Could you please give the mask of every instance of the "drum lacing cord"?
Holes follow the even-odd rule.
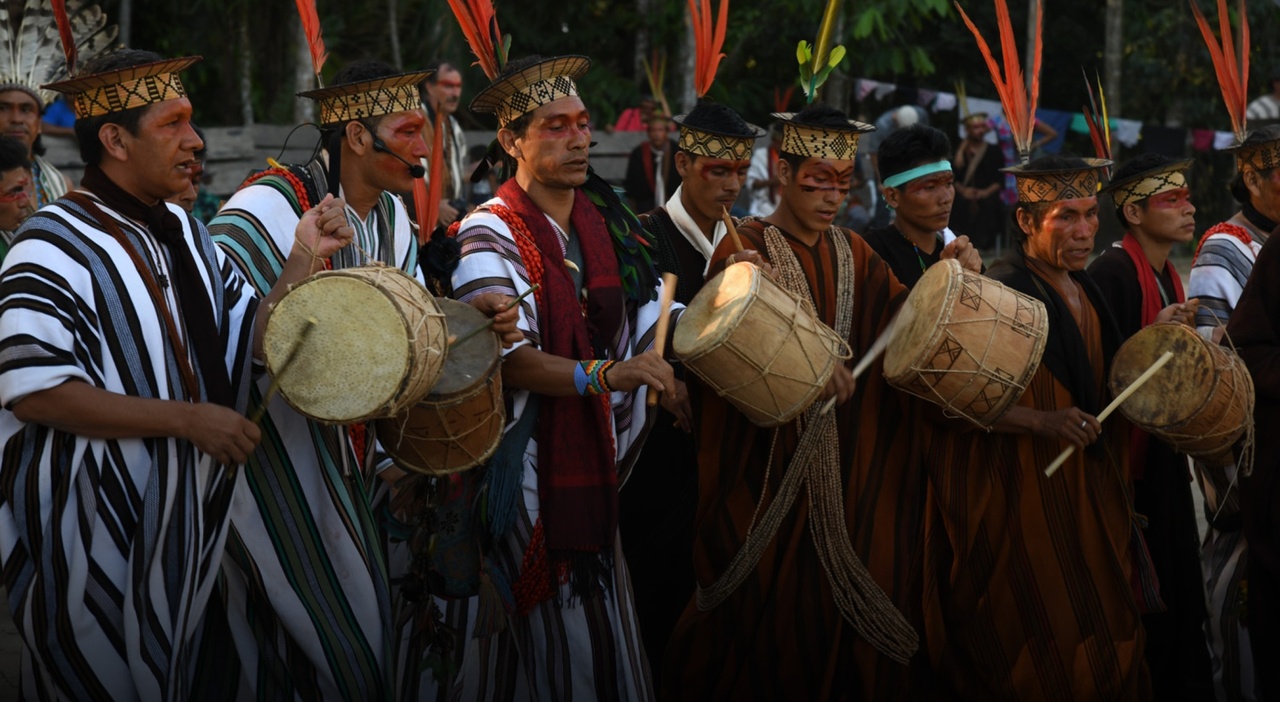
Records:
[[[1256,430],[1254,419],[1254,398],[1251,393],[1246,399],[1245,430],[1240,455],[1235,462],[1235,470],[1227,487],[1218,500],[1214,515],[1210,523],[1217,522],[1223,509],[1227,506],[1230,493],[1236,486],[1241,472],[1247,477],[1252,475],[1255,448]],[[1235,369],[1236,364],[1240,362],[1236,347],[1220,317],[1214,314],[1214,321],[1223,331],[1223,336],[1232,350],[1231,369]],[[1241,376],[1252,386],[1252,377],[1245,368],[1244,374],[1235,374],[1238,380]]]
[[[919,647],[919,636],[872,577],[854,550],[850,540],[845,511],[845,488],[840,465],[839,440],[835,413],[822,413],[819,405],[813,405],[796,424],[801,440],[785,471],[777,496],[765,511],[758,530],[755,523],[765,499],[779,430],[774,431],[767,462],[762,494],[742,546],[722,576],[708,588],[697,587],[696,602],[702,612],[715,607],[744,582],[774,538],[784,516],[789,512],[803,482],[806,487],[812,514],[807,524],[838,609],[855,630],[878,650],[891,659],[905,664]],[[834,227],[827,232],[835,244],[838,263],[836,333],[847,340],[851,331],[854,299],[853,255],[844,231]],[[765,228],[765,240],[768,256],[778,273],[781,286],[804,300],[809,294],[807,281],[793,252],[774,226]]]
[[[908,391],[942,406],[944,415],[950,418],[964,418],[990,432],[994,419],[990,424],[981,422],[981,417],[973,417],[964,409],[956,407],[953,400],[980,378],[998,378],[1002,384],[1010,385],[1012,395],[1017,398],[1024,392],[1038,364],[1029,364],[1021,378],[995,376],[988,371],[988,357],[996,346],[996,333],[1002,328],[1017,328],[1017,319],[1003,314],[998,306],[989,303],[979,295],[979,299],[994,310],[995,314],[984,317],[973,317],[958,321],[952,319],[953,308],[946,310],[946,318],[940,321],[939,328],[945,329],[953,325],[966,324],[989,324],[989,335],[981,357],[976,357],[965,347],[962,352],[974,360],[980,370],[959,370],[951,368],[937,368],[929,364],[941,354],[931,348],[927,350],[931,353],[928,359],[915,359],[924,361],[924,365],[912,364],[909,369],[928,389],[927,395],[919,392],[915,383]],[[930,383],[924,380],[926,373],[930,375],[967,375],[972,377],[965,386],[954,390],[951,397],[943,396],[937,389],[941,382]],[[998,283],[961,270],[957,279],[962,289],[971,278],[984,283]],[[1026,324],[1021,326],[1028,335],[1036,335],[1042,339],[1047,335],[1044,330]],[[1010,288],[1001,288],[1000,294],[1018,297]]]

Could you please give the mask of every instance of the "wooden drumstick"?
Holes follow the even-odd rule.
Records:
[[[851,379],[855,380],[868,369],[877,358],[884,353],[896,333],[897,322],[901,313],[901,307],[886,326],[885,331],[880,335],[855,366],[851,374]],[[833,409],[837,398],[833,396],[824,405],[820,413],[825,414]]]
[[[743,252],[744,248],[738,233],[730,215],[726,208],[722,207],[722,218],[726,226],[728,232],[735,246],[736,252]]]
[[[451,348],[467,341],[484,331],[492,329],[495,322],[494,317],[490,317],[485,323],[465,333],[461,336],[451,335],[447,341],[447,346]],[[502,307],[499,313],[509,310],[538,289],[541,284],[535,284],[519,296],[512,300]]]
[[[318,320],[314,317],[309,317],[301,331],[298,339],[288,353],[278,372],[275,373],[266,393],[258,406],[248,419],[257,426],[265,414],[272,399],[279,391],[282,378],[298,357],[301,349],[310,334],[318,324]],[[238,473],[238,465],[230,464],[225,475],[227,480],[234,481]]]
[[[669,323],[670,309],[674,296],[678,278],[676,274],[668,272],[663,274],[663,291],[660,304],[660,311],[656,326],[654,349],[660,357],[664,355],[665,345]],[[646,406],[652,408],[658,404],[660,393],[650,386],[647,391]]]
[[[278,393],[282,379],[298,357],[301,349],[310,334],[318,324],[318,320],[314,317],[309,317],[301,331],[299,338],[287,355],[279,370],[275,374],[260,404],[249,418],[252,423],[258,424],[264,415],[272,398]]]
[[[1097,417],[1098,422],[1102,422],[1142,385],[1146,382],[1174,356],[1173,351],[1165,351],[1155,362],[1116,397]],[[1075,450],[1076,446],[1070,445],[1044,470],[1045,476],[1052,476],[1071,455]]]

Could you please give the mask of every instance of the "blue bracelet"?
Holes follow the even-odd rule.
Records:
[[[586,394],[589,382],[588,376],[582,363],[576,363],[574,369],[574,382],[577,392],[581,396]]]

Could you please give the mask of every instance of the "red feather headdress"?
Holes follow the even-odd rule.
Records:
[[[713,25],[710,4],[712,0],[687,0],[691,15],[695,45],[695,88],[698,97],[703,97],[710,89],[720,62],[725,57],[721,50],[724,43],[727,24],[728,0],[720,0],[717,21]]]
[[[990,72],[1022,162],[1029,160],[1035,125],[1035,112],[1038,100],[1043,18],[1043,0],[1036,0],[1036,24],[1032,46],[1033,62],[1028,90],[1018,56],[1011,19],[1005,0],[995,0],[1003,64],[1003,70],[992,54],[989,46],[975,25],[956,1],[955,5],[965,23],[974,36]]]
[[[1108,114],[1105,101],[1105,94],[1101,84],[1095,75],[1096,88],[1090,83],[1082,68],[1089,104],[1082,110],[1094,148],[1096,156],[1100,159],[1112,160],[1112,156]],[[1110,178],[1110,166],[1104,168],[1105,175]]]
[[[296,4],[308,46],[314,73],[317,83],[317,87],[322,87],[321,70],[327,58],[317,10],[315,0],[296,0]]]
[[[506,62],[511,37],[502,35],[498,27],[496,15],[492,0],[448,0],[449,5],[455,16],[473,53],[479,59],[476,63],[491,81],[496,80]]]
[[[74,35],[66,8],[65,0],[52,0],[52,8],[66,59],[68,76],[75,77],[78,52]]]
[[[1250,36],[1244,0],[1239,2],[1240,30],[1239,44],[1240,50],[1238,65],[1236,49],[1230,29],[1230,20],[1226,0],[1218,0],[1219,30],[1221,37],[1220,45],[1206,19],[1193,0],[1191,7],[1198,26],[1211,56],[1222,95],[1231,120],[1232,128],[1238,144],[1246,138],[1246,111],[1248,99],[1247,84],[1249,68]]]

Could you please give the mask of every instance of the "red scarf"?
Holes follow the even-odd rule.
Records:
[[[1141,318],[1141,329],[1151,325],[1165,305],[1155,273],[1140,244],[1132,234],[1126,233],[1121,240],[1122,247],[1129,257],[1135,267],[1142,297]],[[1145,458],[1149,434],[1135,426],[1131,432],[1130,443],[1131,473],[1136,481],[1144,476]],[[1186,301],[1185,293],[1178,273],[1171,263],[1166,260],[1164,270],[1172,282],[1176,302],[1181,303]]]
[[[568,552],[599,552],[613,547],[618,521],[617,471],[608,396],[540,397],[537,429],[539,498],[547,548],[553,560],[560,560]],[[540,253],[543,273],[538,324],[543,352],[575,360],[603,358],[622,328],[625,308],[615,251],[603,217],[583,191],[577,189],[570,221],[582,251],[585,303],[580,301],[566,265],[559,233],[513,178],[500,187],[497,194],[527,226]]]

